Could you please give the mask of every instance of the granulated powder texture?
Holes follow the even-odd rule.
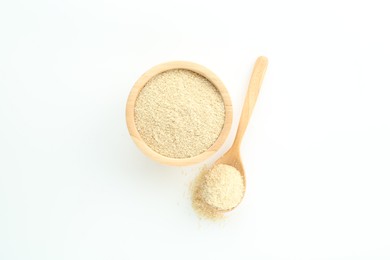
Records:
[[[193,189],[192,204],[197,213],[198,213],[202,216],[212,219],[217,219],[223,217],[223,212],[222,211],[231,209],[237,206],[243,198],[244,192],[244,181],[239,171],[235,168],[231,166],[223,164],[215,165],[210,171],[205,170],[198,176],[194,183]]]
[[[219,92],[211,82],[204,77],[194,72],[183,69],[176,69],[166,71],[157,75],[148,81],[137,97],[135,104],[135,123],[138,131],[142,138],[148,146],[159,154],[172,158],[189,158],[201,154],[214,144],[220,133],[223,127],[225,119],[225,110],[222,97]]]

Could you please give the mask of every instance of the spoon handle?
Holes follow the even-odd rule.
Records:
[[[244,134],[248,124],[260,90],[261,86],[267,68],[268,62],[268,58],[261,56],[256,60],[251,77],[249,85],[243,106],[242,112],[233,146],[237,148],[240,146],[242,138]]]

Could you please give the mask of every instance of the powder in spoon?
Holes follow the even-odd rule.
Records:
[[[225,112],[224,103],[221,94],[209,80],[202,76],[194,72],[183,69],[173,69],[161,73],[149,80],[140,92],[135,103],[135,122],[137,130],[147,145],[153,150],[162,155],[172,158],[189,158],[201,154],[213,145],[217,139],[223,127],[225,119]]]
[[[238,170],[230,165],[222,164],[218,164],[208,171],[204,169],[194,182],[193,190],[192,203],[195,210],[200,215],[212,219],[217,219],[223,216],[220,211],[232,209],[238,205],[242,199],[244,194],[244,181],[242,176]]]

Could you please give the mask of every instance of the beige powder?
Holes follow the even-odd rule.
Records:
[[[202,216],[212,219],[217,219],[223,217],[223,211],[231,209],[237,206],[243,198],[244,192],[244,181],[242,176],[238,170],[230,165],[220,164],[215,166],[210,170],[203,170],[194,182],[193,187],[192,204],[197,213],[198,213]]]
[[[219,92],[211,82],[204,77],[192,71],[181,69],[175,69],[161,73],[149,80],[138,96],[135,103],[135,121],[136,127],[142,138],[148,146],[159,154],[172,158],[186,158],[193,157],[200,154],[205,151],[214,144],[220,133],[223,127],[225,118],[225,111],[222,97]]]

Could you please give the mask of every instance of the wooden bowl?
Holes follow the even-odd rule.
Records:
[[[223,83],[213,72],[202,66],[191,62],[179,61],[172,61],[174,62],[163,63],[152,68],[141,76],[132,88],[127,101],[126,110],[126,118],[128,130],[133,140],[143,153],[152,159],[163,164],[178,166],[192,165],[203,161],[210,157],[220,148],[227,138],[232,124],[232,106],[230,97]],[[220,93],[224,103],[225,111],[225,121],[222,129],[215,143],[207,150],[200,154],[193,157],[185,158],[172,158],[164,156],[151,149],[143,140],[136,127],[135,120],[135,102],[140,92],[147,82],[155,76],[165,71],[171,70],[173,69],[185,69],[197,73],[210,81]]]

